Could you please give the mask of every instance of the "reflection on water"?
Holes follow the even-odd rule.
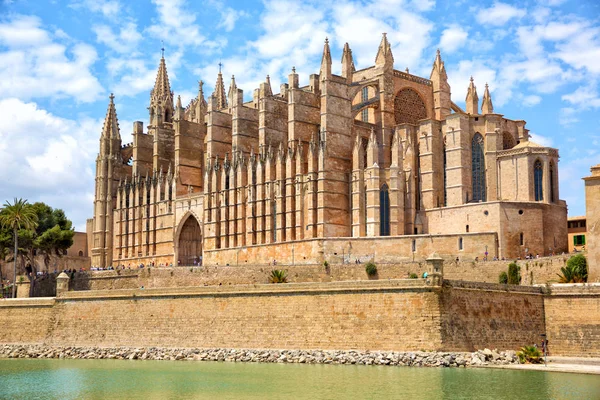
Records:
[[[11,359],[0,361],[0,398],[7,399],[200,399],[375,399],[383,398],[426,399],[600,399],[600,380],[597,376],[546,372],[481,369],[455,369],[364,366],[195,362],[97,360],[59,360]]]

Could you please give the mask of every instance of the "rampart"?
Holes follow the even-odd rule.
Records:
[[[208,286],[254,284],[267,283],[269,274],[272,269],[281,269],[286,270],[289,281],[293,283],[313,282],[360,281],[370,279],[365,272],[365,264],[341,264],[341,258],[332,258],[332,263],[325,267],[321,264],[287,265],[279,262],[276,266],[266,264],[260,265],[247,265],[187,267],[151,267],[110,271],[88,271],[81,273],[75,273],[70,283],[70,290],[102,290],[147,288],[171,288],[195,286]],[[492,261],[454,260],[448,259],[444,264],[444,275],[446,279],[497,283],[499,273],[506,270],[510,261]],[[568,255],[517,261],[521,267],[522,285],[541,284],[551,281],[557,281],[560,268],[564,266]],[[429,269],[425,261],[408,261],[396,263],[385,263],[375,259],[378,270],[377,280],[406,279],[411,272],[420,276]],[[52,276],[37,281],[36,295],[43,296],[53,295],[56,283]],[[23,295],[28,294],[27,290],[23,290]]]
[[[412,350],[437,350],[470,351],[480,347],[517,348],[523,344],[535,341],[539,333],[544,331],[543,300],[540,289],[471,284],[455,282],[443,287],[427,285],[423,279],[272,285],[244,285],[232,286],[66,292],[55,299],[25,299],[0,301],[0,343],[41,343],[49,345],[105,346],[219,347],[305,349]]]
[[[545,315],[550,355],[563,356],[600,357],[600,284],[570,284],[568,285],[557,285],[551,287],[551,295],[545,297]]]

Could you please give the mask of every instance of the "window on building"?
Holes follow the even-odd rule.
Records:
[[[444,142],[443,151],[443,205],[447,207],[447,169],[446,171],[447,165],[447,163],[446,146]]]
[[[469,225],[466,225],[466,233],[469,233]]]
[[[84,254],[83,251],[80,250],[78,253],[79,257],[83,257]]]
[[[458,243],[458,250],[463,250],[463,238],[461,238],[463,237],[459,238]]]
[[[521,231],[520,236],[520,245],[523,246],[524,244],[524,235]]]
[[[574,241],[574,246],[581,246],[585,245],[585,235],[576,235],[573,237]]]
[[[416,252],[416,241],[414,238],[412,241],[412,252]]]
[[[554,164],[552,161],[549,166],[549,171],[550,177],[549,175],[550,181],[550,202],[553,203],[555,202],[555,193],[554,174]]]
[[[380,236],[390,236],[390,210],[389,189],[387,184],[384,184],[380,190]]]
[[[541,160],[536,160],[534,164],[534,185],[535,201],[543,201],[543,168]]]
[[[364,122],[368,122],[368,108],[366,108],[361,111],[361,120]]]
[[[361,93],[361,101],[364,102],[368,100],[368,87],[363,87]]]
[[[484,140],[482,134],[476,133],[473,138],[472,143],[472,183],[473,193],[472,200],[473,202],[486,201],[486,184],[485,171],[484,148]]]

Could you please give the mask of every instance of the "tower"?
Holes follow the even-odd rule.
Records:
[[[153,150],[152,167],[154,171],[162,170],[168,170],[172,163],[174,158],[174,132],[173,128],[174,110],[173,92],[171,90],[165,61],[163,54],[160,61],[155,84],[150,96],[150,124],[147,132],[153,136]]]
[[[100,150],[96,162],[96,169],[93,226],[93,246],[91,252],[92,256],[91,265],[101,267],[112,265],[112,249],[113,227],[112,216],[115,203],[116,192],[121,173],[121,167],[123,163],[121,155],[121,140],[118,121],[114,101],[114,97],[111,93],[109,103],[100,139]]]

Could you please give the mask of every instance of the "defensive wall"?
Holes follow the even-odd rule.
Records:
[[[246,348],[397,350],[433,350],[468,351],[483,347],[500,348],[517,348],[523,344],[533,342],[544,329],[543,297],[539,288],[508,287],[499,285],[466,284],[459,282],[444,286],[431,286],[422,279],[351,282],[245,285],[236,286],[65,292],[55,298],[0,300],[0,343],[34,343],[50,345],[91,346],[235,347]]]
[[[342,255],[331,257],[331,262],[327,268],[320,264],[289,265],[278,261],[276,266],[266,264],[258,265],[249,265],[182,267],[152,267],[118,270],[76,272],[70,283],[70,290],[102,290],[148,288],[171,288],[194,286],[211,286],[267,283],[269,274],[272,269],[286,269],[289,283],[314,282],[358,281],[374,279],[367,276],[364,263],[358,264],[352,263],[342,265]],[[507,270],[510,261],[482,261],[483,257],[478,261],[447,259],[444,264],[444,277],[448,279],[497,283],[499,273]],[[522,285],[541,284],[559,280],[557,275],[570,255],[516,261],[521,267]],[[426,261],[409,261],[393,263],[382,262],[375,256],[374,261],[377,266],[378,273],[375,279],[383,280],[392,279],[406,279],[411,272],[421,276],[424,272],[429,270]],[[36,280],[35,296],[55,296],[56,276],[50,275]],[[29,292],[27,279],[23,284],[18,285],[18,297],[27,297]]]

